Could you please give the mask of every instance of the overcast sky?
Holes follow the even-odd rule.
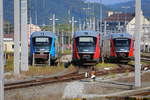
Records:
[[[105,5],[118,3],[130,1],[132,0],[130,0],[102,0],[103,4],[107,4]],[[101,1],[99,0],[87,0],[90,1]]]

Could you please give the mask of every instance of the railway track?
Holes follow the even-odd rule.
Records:
[[[20,88],[24,88],[34,86],[43,85],[53,83],[64,82],[68,82],[70,81],[84,79],[85,77],[84,78],[84,73],[77,73],[77,71],[66,75],[60,76],[51,77],[45,78],[39,78],[31,80],[19,82],[10,83],[6,83],[5,86],[5,90],[15,89]],[[108,70],[98,71],[96,72],[96,76],[102,76],[106,75],[111,74],[123,73],[127,71],[130,72],[134,71],[134,67],[127,67],[129,68],[125,67],[117,67],[119,68]],[[148,67],[146,68],[150,69],[150,66],[145,66],[145,67],[141,68],[144,69],[146,67]]]
[[[150,61],[150,53],[146,53],[143,55],[142,53],[141,58],[141,60],[146,61]]]
[[[39,78],[28,80],[18,82],[6,83],[5,86],[5,90],[14,89],[19,88],[23,88],[33,86],[42,85],[50,83],[54,83],[58,81],[59,82],[63,81],[64,78],[64,81],[67,81],[66,77],[69,77],[70,75],[70,77],[75,75],[78,71],[73,71],[75,72],[72,72],[68,74],[60,76],[49,77],[43,78]]]
[[[141,60],[144,61],[150,61],[150,57],[142,57]]]
[[[140,96],[142,97],[149,96],[150,98],[150,91],[147,91],[145,92],[140,93],[134,95],[136,96]]]

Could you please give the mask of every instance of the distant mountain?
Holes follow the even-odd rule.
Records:
[[[108,6],[115,11],[120,11],[126,13],[134,13],[135,11],[135,5],[134,7],[135,3],[135,0],[133,2],[133,0],[128,2],[122,3],[112,5]],[[150,0],[142,0],[142,9],[143,13],[146,17],[150,17]]]
[[[132,0],[102,0],[102,2],[104,5],[108,5],[120,3],[130,1]],[[100,0],[85,0],[83,1],[96,2],[100,2]]]
[[[84,0],[28,0],[29,8],[29,13],[28,11],[31,20],[33,24],[44,25],[44,24],[47,25],[51,23],[53,23],[48,19],[52,18],[52,14],[56,14],[56,16],[59,20],[59,22],[67,23],[69,19],[69,16],[71,19],[71,16],[75,16],[75,19],[78,20],[80,19],[83,20],[88,16],[92,16],[94,13],[98,19],[100,14],[99,8],[100,4],[98,3],[91,3],[90,2],[89,7],[93,9],[88,10],[90,11],[84,10],[82,9],[88,7],[88,3],[85,3]],[[13,1],[15,0],[4,0],[4,8],[5,12],[4,16],[5,16],[4,18],[12,23],[13,23]],[[106,15],[105,11],[106,13],[109,9],[103,5],[103,15],[105,16]],[[69,13],[70,10],[70,15]]]
[[[86,16],[91,16],[95,15],[98,19],[100,15],[100,4],[98,3],[85,3],[85,0],[27,0],[29,1],[28,4],[29,4],[28,9],[29,12],[28,13],[31,20],[33,24],[44,25],[48,25],[53,23],[48,19],[52,18],[52,14],[56,14],[56,16],[59,20],[58,23],[67,23],[69,19],[69,16],[71,19],[71,16],[75,16],[75,19],[78,20],[80,19],[82,21],[86,19],[88,17]],[[134,13],[134,7],[135,3],[133,0],[131,1],[107,6],[103,5],[103,17],[105,17],[107,13],[107,11],[111,10],[116,11],[120,11],[125,13],[129,12],[130,13]],[[13,23],[14,16],[13,13],[13,8],[14,3],[12,2],[15,0],[4,0],[4,16],[5,20],[9,21],[9,22]],[[145,16],[150,17],[150,0],[142,0],[142,6],[143,12]],[[83,8],[87,8],[89,4],[90,10],[83,10]],[[131,8],[126,9],[121,7],[128,7],[127,6]],[[70,10],[70,15],[69,13]]]

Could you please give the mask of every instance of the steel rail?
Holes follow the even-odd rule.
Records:
[[[5,90],[15,89],[19,88],[23,88],[27,87],[36,86],[48,84],[53,83],[66,82],[76,80],[84,79],[85,77],[84,78],[84,73],[78,74],[80,73],[73,73],[65,75],[61,76],[58,76],[45,78],[41,78],[25,81],[19,82],[9,83],[5,84]],[[118,68],[110,70],[97,71],[96,74],[96,76],[102,76],[112,74],[125,73],[126,71],[130,72],[134,71],[134,68],[132,67],[128,68],[124,67],[118,67]],[[146,67],[149,69],[150,69],[150,66],[146,66],[142,68],[142,70]]]

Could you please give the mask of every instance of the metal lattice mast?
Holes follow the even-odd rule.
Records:
[[[82,28],[82,22],[80,18],[79,20],[79,29],[81,32]]]
[[[55,30],[55,14],[53,14],[53,33],[57,32]]]
[[[28,19],[27,12],[27,0],[21,0],[21,70],[24,71],[28,71],[29,67],[28,69],[28,45],[27,30],[27,23]]]
[[[93,19],[93,30],[95,31],[96,30],[95,27],[95,16]]]
[[[56,21],[60,19],[57,19],[55,15],[55,14],[53,14],[53,18],[48,20],[52,20],[53,22],[53,32],[55,35],[56,31]]]
[[[72,39],[75,31],[75,23],[77,22],[73,16],[71,21],[68,21],[72,23]]]
[[[77,22],[73,16],[71,20],[72,21],[68,21],[72,24],[72,39],[75,31],[75,23]]]
[[[135,56],[135,87],[141,87],[141,65],[140,54],[140,50],[141,36],[141,27],[142,29],[141,24],[141,16],[142,18],[141,13],[141,0],[136,0],[136,11],[135,9],[136,13],[135,20],[135,26],[136,24],[135,29],[135,54],[134,52]]]
[[[148,44],[148,52],[150,52],[150,34],[148,34],[148,39],[147,37],[148,42],[147,40]],[[150,33],[150,28],[149,30]],[[149,26],[150,27],[150,23]]]
[[[72,37],[73,39],[74,31],[74,23],[75,21],[73,16],[72,18],[72,22],[71,20],[72,24]]]
[[[103,12],[102,4],[102,0],[100,0],[100,26],[99,30],[101,34],[102,32],[102,18],[103,16],[102,13],[103,15],[102,10]]]
[[[4,100],[4,58],[3,45],[3,0],[0,0],[0,100]]]
[[[15,75],[19,75],[20,73],[20,0],[14,0],[14,16],[15,14],[14,19],[14,73]]]
[[[64,31],[62,29],[61,33],[62,39],[61,38],[62,42],[61,40],[62,44],[61,42],[62,46],[62,53],[64,53]]]

